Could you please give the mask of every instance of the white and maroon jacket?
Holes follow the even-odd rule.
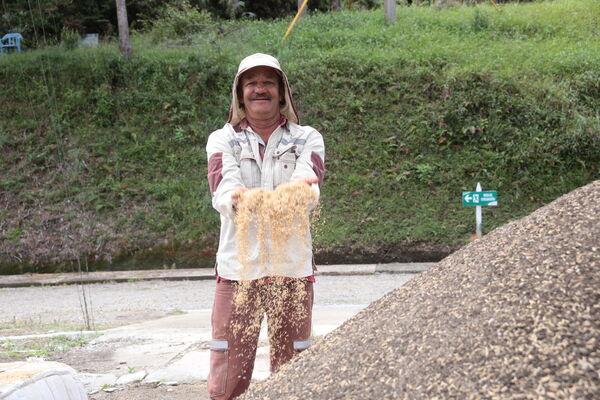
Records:
[[[299,121],[293,105],[287,79],[279,67],[278,61],[269,56],[259,54],[248,57],[242,61],[234,82],[232,108],[229,120],[222,129],[217,130],[210,135],[206,147],[208,159],[208,179],[212,197],[212,205],[220,214],[221,225],[219,246],[217,254],[217,273],[219,277],[230,280],[251,280],[275,275],[299,278],[313,275],[312,241],[309,233],[307,237],[297,237],[290,239],[288,257],[280,264],[261,265],[258,255],[258,239],[252,241],[249,248],[250,262],[242,272],[242,266],[236,257],[238,253],[235,237],[236,230],[231,195],[240,187],[274,190],[279,184],[308,177],[317,177],[320,183],[311,186],[319,195],[319,185],[323,182],[325,153],[324,142],[320,133],[310,126],[301,126],[293,121]],[[280,71],[284,80],[286,104],[281,110],[282,114],[281,124],[271,135],[263,153],[259,149],[259,137],[239,114],[239,105],[235,88],[239,75],[248,69],[260,65],[267,65]]]
[[[264,158],[260,157],[258,135],[249,127],[243,129],[228,124],[210,135],[207,145],[207,153],[209,161],[208,177],[213,207],[220,213],[221,225],[219,246],[217,254],[217,272],[220,277],[231,280],[251,280],[273,275],[273,270],[279,276],[304,277],[312,275],[312,249],[310,237],[294,238],[288,246],[291,250],[287,262],[279,265],[260,265],[258,258],[258,239],[254,240],[250,247],[251,263],[241,277],[241,265],[237,259],[237,248],[235,240],[236,229],[231,194],[240,187],[274,190],[279,184],[307,177],[318,177],[321,183],[324,175],[324,145],[322,135],[311,127],[288,122],[283,124],[273,132],[264,151]],[[319,194],[319,187],[316,183],[313,188]]]

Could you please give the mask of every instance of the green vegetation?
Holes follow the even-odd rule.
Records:
[[[11,0],[1,2],[0,32],[20,32],[24,38],[24,45],[28,48],[36,48],[64,41],[63,33],[65,29],[78,33],[99,33],[102,37],[110,36],[115,37],[118,29],[116,7],[115,1],[94,0]],[[150,21],[160,22],[165,16],[165,12],[176,13],[190,11],[208,13],[219,18],[273,18],[294,15],[297,9],[297,0],[132,0],[126,0],[130,29],[144,29]],[[355,0],[346,3],[344,7],[349,7],[351,2],[353,8],[371,8],[381,4],[384,0]],[[330,0],[310,0],[308,7],[311,11],[319,10],[324,12],[330,8]],[[190,25],[186,29],[195,30],[197,26]]]
[[[54,332],[68,331],[87,330],[85,324],[69,321],[57,319],[52,319],[51,316],[45,315],[40,315],[36,318],[32,317],[24,319],[14,319],[0,323],[0,337],[24,335],[29,334],[44,334]],[[112,326],[101,324],[100,326],[96,325],[93,327],[98,330],[111,328]]]
[[[480,181],[485,189],[499,190],[500,207],[484,209],[486,230],[525,215],[568,191],[599,178],[600,150],[600,3],[594,0],[562,0],[522,5],[504,5],[501,13],[486,5],[440,9],[420,7],[399,8],[397,25],[387,25],[381,10],[318,14],[302,20],[283,45],[280,41],[290,20],[267,22],[214,22],[173,42],[151,32],[134,36],[134,57],[129,62],[120,58],[114,42],[92,49],[68,50],[51,48],[0,59],[1,110],[0,129],[0,202],[0,261],[6,265],[57,264],[79,257],[118,261],[133,254],[146,265],[210,265],[220,225],[217,213],[212,209],[207,186],[205,144],[209,133],[223,125],[230,100],[231,81],[241,57],[258,51],[276,55],[288,73],[303,121],[324,133],[327,149],[327,175],[322,197],[323,215],[316,227],[315,244],[319,251],[378,253],[387,260],[395,253],[382,254],[392,248],[405,249],[424,244],[454,248],[465,243],[473,230],[473,209],[460,206],[460,194]],[[164,20],[159,29],[170,30]]]
[[[14,340],[5,339],[3,342],[0,342],[0,360],[5,361],[14,361],[27,359],[29,357],[37,357],[46,359],[54,357],[59,354],[67,351],[75,347],[81,347],[87,344],[91,340],[100,336],[102,334],[96,334],[89,336],[80,335],[76,336],[61,335],[45,338],[37,338]]]

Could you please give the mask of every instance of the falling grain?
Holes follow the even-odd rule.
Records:
[[[308,299],[306,286],[308,282],[303,278],[290,279],[286,274],[291,272],[290,276],[297,276],[294,272],[303,266],[310,250],[310,226],[311,210],[315,209],[317,198],[315,191],[308,185],[302,182],[280,184],[274,192],[261,189],[252,189],[242,194],[236,208],[236,243],[238,250],[238,259],[242,267],[240,272],[241,280],[237,282],[234,297],[234,303],[239,314],[246,316],[244,323],[233,322],[231,328],[234,335],[241,337],[243,342],[249,342],[248,349],[252,348],[264,314],[268,316],[270,350],[272,355],[271,359],[276,358],[279,350],[277,343],[288,343],[290,338],[280,336],[290,331],[282,326],[291,327],[291,331],[300,330],[310,318],[312,298]],[[253,280],[246,278],[253,275],[251,269],[255,267],[258,259],[258,268],[265,279]],[[251,254],[251,249],[258,248],[258,255]],[[278,269],[285,264],[285,270]]]

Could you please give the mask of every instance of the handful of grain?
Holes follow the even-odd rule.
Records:
[[[258,259],[261,269],[266,269],[268,265],[272,266],[284,263],[288,258],[291,251],[299,250],[290,248],[293,241],[289,239],[310,241],[310,215],[317,202],[317,195],[311,187],[303,182],[290,182],[279,185],[274,192],[260,188],[249,190],[241,194],[237,205],[236,224],[236,241],[238,249],[238,259],[242,266],[242,277],[252,263],[250,250],[257,241],[258,249]],[[280,275],[275,271],[269,271],[269,275]],[[298,259],[302,259],[300,253]]]

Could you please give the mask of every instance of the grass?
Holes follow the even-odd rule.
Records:
[[[416,65],[443,64],[445,73],[476,72],[486,71],[505,76],[513,76],[517,73],[534,75],[560,73],[566,64],[582,68],[598,64],[598,52],[592,50],[598,48],[598,17],[600,10],[596,1],[559,1],[517,5],[506,5],[500,13],[487,5],[436,10],[428,7],[399,8],[397,23],[393,25],[385,24],[382,10],[366,12],[345,12],[330,14],[321,14],[300,23],[283,47],[278,40],[287,26],[287,21],[278,24],[252,23],[226,37],[227,43],[222,45],[238,54],[245,54],[256,49],[277,53],[286,65],[334,55],[351,55],[375,64],[382,62],[408,62]],[[478,20],[486,21],[482,28]],[[247,37],[254,38],[248,43]]]
[[[45,333],[66,330],[76,330],[82,327],[72,323],[55,319],[51,321],[42,321],[42,317],[40,315],[37,319],[32,317],[26,319],[18,320],[14,318],[10,321],[6,321],[0,325],[0,336],[8,336],[22,334],[28,334]]]
[[[36,338],[20,340],[12,340],[6,339],[0,343],[0,360],[7,361],[15,361],[24,360],[30,357],[34,357],[46,359],[50,359],[73,348],[85,346],[88,342],[100,336],[102,334],[97,334],[90,336],[74,336],[60,335],[48,338]]]
[[[396,25],[386,24],[381,10],[316,14],[302,20],[285,43],[280,41],[290,20],[215,22],[213,29],[172,42],[160,42],[152,32],[133,35],[134,58],[129,62],[120,58],[114,41],[95,48],[70,51],[48,48],[0,59],[1,104],[9,118],[0,118],[0,143],[3,149],[0,172],[1,198],[7,206],[0,216],[0,253],[4,264],[37,271],[58,266],[68,270],[68,249],[93,259],[131,263],[131,256],[144,252],[143,264],[190,266],[212,263],[219,224],[218,214],[212,210],[206,180],[205,142],[209,133],[223,125],[229,102],[231,80],[241,56],[261,51],[276,55],[288,73],[304,123],[318,128],[325,137],[328,171],[322,197],[323,211],[314,236],[317,249],[332,248],[372,249],[381,246],[408,246],[425,243],[459,246],[467,242],[473,230],[472,209],[460,206],[460,192],[473,189],[479,180],[485,189],[498,189],[501,206],[484,210],[486,231],[525,214],[571,190],[599,178],[600,144],[600,3],[592,0],[554,1],[503,5],[501,13],[486,5],[441,9],[426,7],[399,7]],[[39,248],[39,233],[51,245]]]
[[[77,331],[85,329],[84,324],[68,321],[55,319],[51,320],[44,320],[40,315],[37,318],[31,317],[24,319],[18,319],[14,318],[11,320],[2,322],[0,325],[0,336],[13,336],[31,334],[42,334],[65,331]],[[109,328],[109,325],[95,325],[96,330],[100,330]]]

